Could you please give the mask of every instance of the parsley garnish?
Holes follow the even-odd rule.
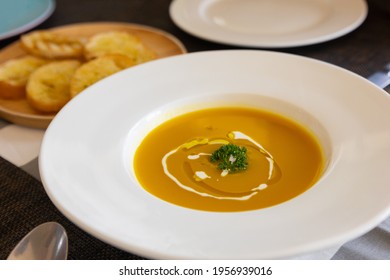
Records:
[[[230,172],[234,172],[241,171],[247,169],[248,164],[247,155],[246,156],[247,149],[244,147],[240,147],[236,145],[232,144],[228,144],[222,146],[217,150],[213,152],[210,158],[211,163],[218,162],[218,168],[222,170],[227,170],[230,174]]]

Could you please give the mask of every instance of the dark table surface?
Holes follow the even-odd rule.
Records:
[[[57,221],[63,224],[67,230],[70,240],[69,259],[143,259],[141,257],[116,249],[90,236],[71,223],[55,208],[47,196],[40,182],[21,169],[13,165],[0,157],[0,259],[5,259],[8,253],[17,242],[31,228],[43,222],[50,221]],[[121,22],[141,24],[151,26],[169,32],[180,40],[190,52],[227,49],[241,49],[237,47],[209,42],[192,36],[179,29],[170,18],[169,13],[170,0],[57,0],[55,12],[43,23],[34,29],[45,29],[70,24],[86,22]],[[390,62],[390,15],[368,0],[369,10],[368,17],[360,27],[345,36],[323,43],[302,47],[277,49],[276,51],[301,55],[325,61],[352,71],[364,77],[383,68],[386,63]],[[0,41],[0,49],[20,38],[17,36]],[[390,254],[378,258],[390,258]],[[365,258],[360,255],[355,258]]]

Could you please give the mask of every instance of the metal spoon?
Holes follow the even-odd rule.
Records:
[[[31,231],[19,242],[7,258],[9,260],[66,260],[68,252],[68,238],[65,229],[59,224],[55,222],[47,222],[38,226]]]

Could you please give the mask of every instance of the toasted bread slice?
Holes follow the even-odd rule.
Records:
[[[70,99],[70,81],[76,70],[80,66],[80,62],[76,60],[66,60],[64,61],[60,61],[52,62],[41,67],[31,74],[26,87],[27,95],[26,93],[27,100],[32,107],[41,112],[52,113],[58,112]]]
[[[27,81],[32,72],[44,64],[48,63],[48,61],[43,59],[30,56],[23,56],[23,57],[12,59],[0,65],[0,98],[7,99],[17,99],[24,98],[26,93],[25,86],[26,88]]]
[[[105,55],[92,60],[84,64],[77,69],[71,81],[70,86],[70,93],[71,97],[74,97],[86,88],[98,81],[106,77],[122,70],[131,66],[135,65],[133,60],[127,56],[118,54],[114,54],[112,55]]]
[[[35,31],[21,36],[21,44],[24,49],[30,54],[46,58],[57,59],[62,59],[79,58],[83,57],[84,47],[82,39],[75,38],[68,36],[58,34],[53,32],[47,31]]]
[[[108,32],[99,33],[89,38],[85,45],[85,57],[88,59],[92,59],[103,55],[114,54],[120,54],[129,56],[136,64],[158,58],[157,57],[156,53],[151,50],[144,45],[139,38],[131,34],[126,32],[116,31]]]

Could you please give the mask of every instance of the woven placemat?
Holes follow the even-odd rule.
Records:
[[[0,259],[5,260],[9,253],[13,248],[21,239],[26,234],[36,226],[45,222],[54,221],[63,225],[67,232],[69,240],[69,250],[68,259],[79,260],[141,260],[142,258],[115,248],[93,237],[80,229],[76,226],[60,213],[52,203],[45,192],[41,183],[27,173],[0,157]]]

